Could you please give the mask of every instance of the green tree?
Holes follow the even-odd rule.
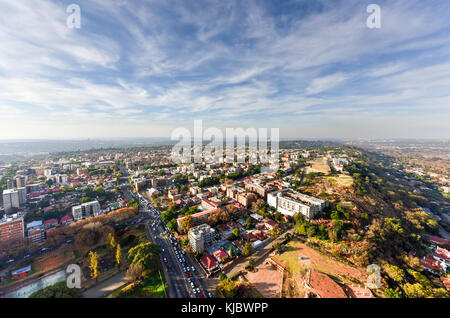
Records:
[[[234,228],[232,232],[233,238],[234,239],[236,239],[240,237],[240,232],[239,228],[235,228],[235,230]]]
[[[249,242],[247,242],[244,246],[242,250],[244,255],[246,256],[250,256],[252,253],[253,255],[254,249],[253,245]]]
[[[28,297],[31,298],[78,298],[79,296],[79,290],[76,288],[68,288],[67,285],[66,281],[63,281],[50,286],[44,288],[35,292]]]
[[[159,258],[160,248],[156,244],[149,242],[145,243],[142,243],[132,248],[128,252],[128,259],[131,264],[142,264],[144,269],[152,271],[157,269],[159,265]]]
[[[228,278],[224,278],[226,279],[221,280],[217,286],[217,290],[223,294],[225,298],[232,298],[236,296],[237,287],[235,283],[232,279]]]

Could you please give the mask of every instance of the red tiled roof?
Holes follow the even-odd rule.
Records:
[[[431,235],[427,235],[427,236],[429,240],[437,243],[444,244],[450,243],[450,241],[442,238],[440,237],[435,236]]]
[[[61,219],[62,224],[63,223],[73,221],[73,219],[71,215],[65,215],[67,216],[63,216]]]
[[[210,254],[204,254],[206,255],[202,256],[200,260],[204,264],[207,269],[211,269],[217,266],[218,263],[217,262]]]
[[[48,225],[57,224],[59,223],[57,219],[55,218],[47,220],[44,222],[44,225]]]
[[[214,250],[213,254],[216,258],[222,260],[228,257],[228,254],[224,251],[221,249],[219,249],[215,251]]]

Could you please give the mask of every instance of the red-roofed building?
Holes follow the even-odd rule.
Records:
[[[258,239],[258,240],[262,241],[266,239],[267,237],[265,233],[259,230],[256,230],[252,232],[252,235]]]
[[[44,223],[44,227],[47,228],[55,226],[59,224],[58,220],[55,218],[47,220]]]
[[[450,243],[450,241],[442,238],[440,237],[435,236],[431,235],[427,235],[428,240],[433,243],[438,244],[446,244]]]
[[[248,241],[253,242],[257,240],[257,238],[256,237],[251,234],[253,233],[246,233],[242,235],[242,238],[246,241]]]
[[[200,258],[201,263],[210,271],[214,269],[218,266],[218,263],[214,257],[209,254],[206,254]]]
[[[70,215],[65,215],[67,216],[63,216],[61,219],[61,223],[65,225],[67,225],[73,223],[73,217]]]
[[[441,280],[445,286],[448,291],[450,291],[450,278],[444,277],[440,277]]]
[[[227,258],[230,256],[221,248],[213,252],[214,257],[220,262],[222,262]]]
[[[440,270],[440,265],[439,261],[435,260],[432,257],[428,256],[427,256],[420,259],[420,264],[421,264],[423,269],[428,271],[434,274],[438,273]]]

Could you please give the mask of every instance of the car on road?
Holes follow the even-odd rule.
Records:
[[[23,258],[25,259],[31,256],[30,254],[26,254]]]
[[[44,252],[50,249],[45,247],[41,249],[41,252]]]
[[[11,263],[15,261],[14,259],[10,259],[5,263]]]

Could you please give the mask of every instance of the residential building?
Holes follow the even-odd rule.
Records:
[[[205,251],[205,247],[208,247],[214,240],[216,233],[216,231],[207,224],[204,224],[194,227],[189,230],[188,235],[190,245],[194,252],[201,252]]]
[[[207,222],[210,215],[215,212],[217,212],[221,209],[208,209],[210,210],[203,211],[190,215],[190,217],[192,217],[194,224],[195,225],[199,225]],[[177,219],[177,224],[179,229],[181,229],[181,221],[186,217],[181,217]]]
[[[45,237],[44,227],[42,221],[34,221],[32,222],[27,224],[27,238],[33,242],[34,243],[39,243],[43,241]]]
[[[311,220],[320,212],[329,205],[329,201],[316,198],[294,191],[290,189],[284,189],[275,192],[269,193],[267,197],[267,203],[271,206],[277,209],[277,211],[285,215],[292,216],[297,213],[301,213],[307,220]]]
[[[24,195],[23,190],[19,191],[16,187],[12,189],[4,190],[2,195],[3,199],[3,204],[6,212],[11,211],[12,208],[18,208],[24,204],[26,199],[26,189],[25,192],[25,201],[24,199]],[[26,188],[22,188],[20,189],[24,189]]]
[[[98,201],[93,201],[85,203],[84,203],[80,205],[72,207],[72,213],[74,220],[78,221],[79,220],[98,215],[101,209],[100,205]]]
[[[15,180],[7,180],[7,189],[12,189],[16,187]]]
[[[26,177],[24,176],[19,176],[21,175],[17,176],[16,177],[16,187],[18,188],[22,188],[26,187]]]
[[[8,243],[16,241],[21,240],[25,237],[24,228],[24,221],[22,213],[18,213],[8,216],[4,216],[4,218],[0,220],[0,244],[4,243]]]

